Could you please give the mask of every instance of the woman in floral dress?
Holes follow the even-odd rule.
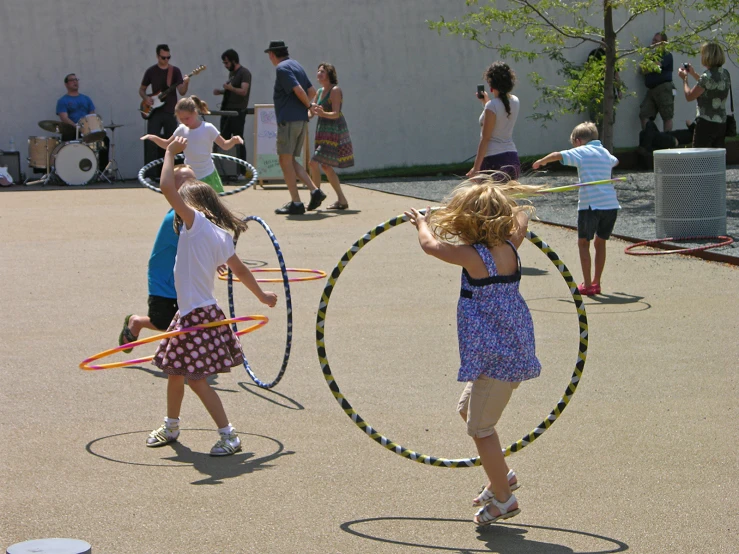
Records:
[[[354,166],[353,148],[347,124],[342,112],[343,95],[338,85],[337,73],[334,66],[323,61],[318,67],[317,80],[322,87],[318,89],[315,100],[311,104],[311,115],[318,117],[315,139],[315,151],[310,163],[311,177],[314,183],[320,187],[320,169],[324,172],[337,195],[337,201],[327,207],[331,210],[345,210],[349,207],[348,202],[341,188],[339,178],[333,168],[345,168]]]

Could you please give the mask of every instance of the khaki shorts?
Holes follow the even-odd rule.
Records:
[[[292,155],[299,159],[302,156],[304,148],[305,139],[308,128],[308,121],[289,121],[278,124],[277,138],[276,145],[278,155]]]
[[[672,120],[674,115],[674,107],[675,97],[673,93],[674,87],[672,82],[666,82],[647,90],[647,94],[640,107],[640,118],[646,119],[655,118],[658,112],[663,121]]]
[[[481,375],[478,379],[472,382],[468,382],[460,398],[457,410],[467,421],[467,432],[471,437],[484,438],[494,434],[496,425],[514,390],[519,386],[521,382],[507,382]]]

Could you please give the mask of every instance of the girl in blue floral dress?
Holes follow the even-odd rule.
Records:
[[[467,424],[467,431],[474,441],[489,482],[473,502],[473,506],[481,506],[473,521],[481,526],[517,515],[520,511],[516,497],[512,493],[518,486],[516,474],[507,467],[495,426],[512,394],[521,382],[539,376],[541,367],[535,353],[533,322],[527,306],[519,291],[521,265],[517,250],[525,237],[531,206],[518,206],[513,195],[529,195],[541,188],[522,185],[514,181],[503,184],[496,182],[494,176],[485,175],[476,177],[459,185],[445,202],[443,207],[430,214],[429,207],[424,214],[414,209],[404,213],[417,229],[420,245],[425,252],[448,263],[462,266],[461,289],[457,312],[458,334],[461,363],[457,381],[468,382],[459,402],[458,411]]]

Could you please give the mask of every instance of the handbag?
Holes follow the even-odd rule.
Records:
[[[737,126],[735,117],[734,113],[733,96],[731,85],[730,81],[730,100],[731,114],[727,114],[725,136],[728,137],[733,137],[737,135]]]

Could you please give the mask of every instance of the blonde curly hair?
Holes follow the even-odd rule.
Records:
[[[519,230],[519,222],[516,216],[522,210],[533,216],[535,209],[530,205],[520,205],[516,199],[535,194],[544,187],[523,185],[514,180],[501,182],[499,177],[491,174],[481,174],[463,182],[455,188],[445,200],[443,206],[432,213],[429,219],[432,232],[439,239],[448,242],[470,245],[483,244],[489,248],[502,244]]]

